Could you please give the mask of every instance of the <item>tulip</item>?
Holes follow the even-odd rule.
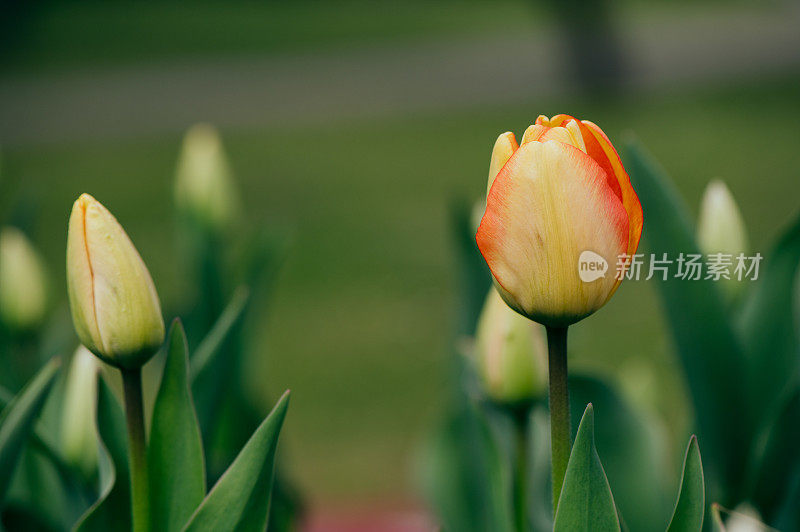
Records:
[[[735,261],[737,256],[748,252],[749,248],[747,233],[744,220],[735,199],[725,183],[720,180],[713,180],[707,187],[702,198],[697,228],[697,239],[700,249],[707,254],[726,254],[731,256],[731,260]],[[731,279],[722,279],[723,294],[730,300],[736,299],[745,285],[731,275]]]
[[[178,165],[175,184],[175,198],[178,209],[191,220],[200,223],[203,227],[216,231],[221,231],[228,227],[235,218],[239,208],[239,202],[229,168],[218,133],[213,127],[207,124],[196,124],[186,133]]]
[[[64,388],[61,434],[64,457],[73,464],[87,477],[91,477],[97,466],[98,450],[95,426],[96,394],[99,363],[89,350],[81,345],[74,354],[68,370]]]
[[[641,236],[643,219],[641,206],[617,153],[606,135],[595,124],[562,114],[549,119],[541,116],[527,129],[518,143],[513,133],[502,133],[495,143],[490,162],[486,208],[476,235],[477,244],[490,269],[498,292],[506,303],[518,313],[544,325],[547,331],[551,457],[554,514],[557,507],[571,449],[567,356],[567,327],[593,313],[607,302],[620,284],[625,268],[625,257],[635,254]],[[528,529],[524,505],[519,505],[517,522],[519,530]],[[519,453],[521,471],[525,468],[524,453]],[[526,434],[522,424],[517,433]]]
[[[616,151],[602,130],[593,123],[562,114],[549,119],[541,115],[525,132],[519,145],[512,133],[503,133],[497,140],[491,157],[487,206],[476,236],[478,246],[490,269],[499,292],[507,303],[518,312],[545,325],[559,327],[570,325],[593,313],[607,302],[622,281],[614,274],[619,257],[636,253],[642,229],[642,208]],[[579,274],[580,256],[587,251],[607,265],[607,272],[592,281],[582,281]]]
[[[165,332],[159,299],[150,274],[136,249],[124,230],[111,213],[90,195],[84,193],[74,204],[69,222],[67,250],[67,270],[69,299],[75,329],[81,341],[88,349],[108,363],[120,368],[134,369],[139,368],[152,357],[163,343]]]
[[[19,229],[7,227],[0,230],[0,318],[9,329],[19,331],[28,331],[41,324],[47,309],[47,278],[41,258],[28,239]]]
[[[721,253],[736,256],[741,253],[746,253],[749,248],[746,228],[741,212],[732,194],[723,181],[715,180],[708,184],[702,198],[699,216],[697,232],[698,244],[705,253]]]
[[[702,197],[697,228],[697,234],[698,244],[702,251],[709,254],[716,253],[730,254],[734,257],[741,253],[746,253],[749,249],[746,227],[740,210],[731,192],[722,180],[713,180],[708,184]]]
[[[543,328],[510,309],[493,288],[487,298],[478,322],[475,350],[477,372],[486,395],[492,400],[498,403],[522,403],[542,397],[546,391],[547,379],[547,353]]]

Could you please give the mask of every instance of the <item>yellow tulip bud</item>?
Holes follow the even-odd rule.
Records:
[[[19,229],[7,227],[0,232],[0,318],[8,328],[23,331],[33,329],[42,322],[47,308],[47,279],[41,258],[28,239]]]
[[[66,459],[73,464],[88,477],[91,477],[97,465],[98,454],[97,437],[95,427],[96,400],[98,369],[99,363],[88,349],[82,346],[75,351],[66,377],[63,401],[61,436],[62,448]]]
[[[547,326],[562,327],[575,323],[594,312],[607,302],[620,284],[622,277],[614,274],[619,258],[635,254],[641,236],[643,216],[639,200],[613,146],[600,128],[592,123],[561,114],[549,119],[541,115],[526,131],[518,147],[512,133],[503,133],[495,144],[490,163],[489,187],[486,209],[476,235],[477,244],[491,271],[497,288],[504,300],[520,313]],[[584,264],[592,275],[580,275]]]
[[[738,206],[732,194],[723,181],[714,179],[707,187],[702,198],[697,230],[698,245],[706,253],[721,253],[736,256],[741,253],[747,253],[749,249],[748,240],[744,221]]]
[[[132,369],[140,367],[152,357],[164,341],[165,330],[159,299],[149,272],[132,242],[114,216],[92,196],[84,193],[74,204],[69,223],[67,250],[67,272],[69,299],[75,330],[85,346],[108,363],[118,367]]]
[[[190,219],[202,224],[206,227],[217,231],[223,230],[231,224],[240,208],[238,198],[219,135],[213,127],[207,124],[196,124],[186,133],[176,175],[175,188],[175,199],[178,209]]]
[[[720,180],[713,180],[707,187],[702,198],[697,229],[697,238],[700,249],[707,254],[724,254],[731,255],[731,259],[735,262],[738,255],[749,251],[748,239],[744,221],[735,199],[726,185]],[[746,284],[732,276],[730,279],[722,279],[723,292],[730,299],[735,299]]]
[[[486,395],[494,401],[502,403],[514,403],[532,400],[545,394],[547,383],[547,349],[543,327],[518,314],[508,307],[496,291],[492,289],[488,296],[479,319],[476,336],[475,353],[476,370]]]

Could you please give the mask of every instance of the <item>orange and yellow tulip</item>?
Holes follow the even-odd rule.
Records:
[[[561,327],[574,323],[593,313],[607,302],[622,281],[615,272],[619,257],[635,254],[641,236],[643,219],[641,205],[617,153],[607,136],[595,123],[561,114],[549,119],[542,115],[525,132],[519,145],[513,133],[503,133],[496,141],[491,158],[486,209],[476,235],[477,244],[491,271],[498,291],[509,306],[529,318],[548,326]],[[579,266],[581,254],[588,251],[600,256],[608,264],[608,271],[589,282],[580,279]]]

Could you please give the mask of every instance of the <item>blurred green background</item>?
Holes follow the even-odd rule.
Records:
[[[195,121],[220,122],[225,147],[244,199],[248,223],[271,226],[290,235],[290,248],[271,299],[256,303],[266,313],[247,372],[250,390],[268,410],[278,390],[292,388],[293,401],[282,446],[289,470],[313,503],[336,504],[358,501],[406,501],[416,498],[411,468],[417,445],[442,408],[448,381],[447,359],[456,299],[448,207],[453,198],[476,200],[483,194],[491,145],[498,134],[509,129],[519,134],[540,114],[568,113],[597,122],[615,142],[633,131],[663,163],[693,208],[709,179],[723,178],[741,205],[754,250],[764,253],[776,232],[798,206],[797,148],[800,144],[800,46],[788,49],[781,30],[759,30],[797,22],[793,2],[626,2],[607,6],[627,61],[625,86],[586,87],[563,72],[537,68],[560,60],[540,55],[561,49],[558,18],[548,4],[520,1],[302,2],[42,2],[7,4],[3,11],[0,68],[0,185],[5,208],[21,202],[36,206],[32,236],[48,260],[56,298],[65,304],[64,257],[67,215],[75,197],[89,191],[115,213],[148,263],[166,308],[188,287],[174,248],[172,185],[182,132]],[[642,356],[657,361],[654,402],[672,431],[683,436],[685,420],[676,406],[682,393],[652,285],[628,281],[605,309],[574,328],[570,350],[573,367],[597,370],[614,377],[636,374]],[[426,50],[443,48],[465,66],[476,53],[476,79],[455,76],[427,84]],[[313,78],[319,60],[331,70],[309,89],[309,112],[295,102],[281,115],[281,83]],[[110,118],[90,101],[55,101],[50,95],[66,83],[69,91],[105,91],[110,103],[130,111]],[[248,76],[226,79],[228,63],[247,72],[250,64],[276,93],[248,94]],[[410,75],[408,92],[386,84],[379,75],[384,56]],[[194,81],[157,75],[175,69],[185,73],[199,68],[197,91],[207,94],[200,103],[180,91]],[[340,110],[338,76],[358,79],[363,91]],[[688,54],[682,32],[709,27],[708,35],[687,35],[688,42],[711,43],[696,56]],[[528,80],[530,84],[511,87],[492,70],[482,79],[479,71],[494,60],[512,81]],[[508,40],[543,44],[544,48],[503,49]],[[239,96],[239,109],[230,116],[224,107]]]

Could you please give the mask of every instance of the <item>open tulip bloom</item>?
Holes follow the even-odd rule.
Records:
[[[554,503],[556,507],[571,451],[566,352],[566,328],[596,311],[608,301],[620,284],[623,275],[609,274],[607,266],[636,253],[644,223],[642,208],[616,150],[601,129],[591,122],[560,114],[550,118],[541,115],[525,132],[519,144],[512,132],[502,133],[495,143],[491,158],[486,208],[476,235],[477,244],[491,271],[496,288],[508,305],[521,314],[548,327],[551,433]],[[587,280],[580,275],[581,255],[587,252],[606,267],[597,278]]]

